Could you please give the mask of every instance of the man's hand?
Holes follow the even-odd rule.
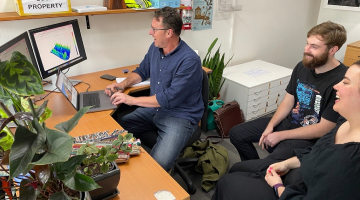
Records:
[[[106,95],[111,96],[116,92],[122,92],[124,91],[124,87],[123,89],[119,84],[120,83],[114,83],[112,84],[107,86],[104,92]]]
[[[111,96],[110,100],[112,100],[112,104],[117,105],[123,103],[124,103],[131,106],[132,105],[134,105],[134,101],[135,97],[132,97],[128,95],[121,92],[117,92],[115,93]]]
[[[269,126],[268,126],[264,131],[259,141],[259,146],[262,146],[262,149],[264,149],[264,143],[266,146],[266,142],[265,144],[264,141],[269,134],[273,132],[273,127]],[[266,147],[267,149],[267,146]]]
[[[266,146],[270,146],[273,147],[281,141],[283,140],[282,137],[282,133],[280,132],[274,132],[272,133],[267,135],[263,141],[266,145]]]

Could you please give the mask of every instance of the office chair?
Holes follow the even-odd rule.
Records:
[[[207,120],[207,109],[208,105],[209,87],[208,78],[206,73],[207,72],[203,71],[202,90],[202,95],[204,106],[204,112],[201,119],[201,126],[199,126],[188,141],[184,147],[181,152],[182,152],[188,147],[189,147],[200,138],[201,131],[207,132],[207,126],[206,124]],[[184,170],[189,168],[189,167],[193,166],[198,162],[198,158],[178,158],[174,164],[174,172],[178,173],[182,179],[183,179],[187,186],[187,192],[190,194],[196,194],[196,189],[189,177],[186,174]],[[141,139],[142,146],[146,151],[150,153],[151,149],[156,143],[158,135],[156,131],[150,131],[145,133]]]

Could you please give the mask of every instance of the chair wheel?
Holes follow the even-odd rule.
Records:
[[[196,188],[194,187],[190,188],[189,187],[188,192],[191,196],[192,195],[196,193]]]

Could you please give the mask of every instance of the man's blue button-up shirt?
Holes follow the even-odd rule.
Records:
[[[150,47],[145,57],[138,67],[132,72],[134,72],[140,75],[143,81],[150,78],[150,95],[156,95],[156,98],[161,107],[157,108],[148,108],[148,111],[154,114],[176,117],[190,120],[192,124],[196,124],[200,121],[204,108],[202,98],[202,72],[201,61],[199,57],[185,42],[180,39],[179,45],[171,52],[164,56],[162,48],[155,47],[153,43]]]

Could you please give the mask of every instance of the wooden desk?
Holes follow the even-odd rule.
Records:
[[[177,200],[190,199],[189,194],[146,152],[142,149],[140,155],[131,157],[127,163],[119,164],[121,175],[120,182],[118,186],[120,193],[115,199],[130,200],[135,200],[156,199],[154,193],[161,190],[165,190],[169,191],[175,196]],[[112,111],[100,111],[102,112],[88,113],[82,117],[78,124],[70,133],[70,135],[75,136],[94,133],[107,130],[122,129],[121,127],[111,116]],[[59,123],[70,119],[76,112],[76,111],[61,93],[54,93],[45,98],[49,100],[48,106],[53,112],[52,117],[46,120],[48,127],[52,128]],[[106,86],[114,82],[106,80],[100,78],[100,75],[107,73],[119,77],[125,77],[127,74],[122,73],[121,68],[116,69],[107,70],[71,77],[89,83],[91,87],[89,91],[105,89]],[[126,90],[125,93],[131,94],[131,93],[149,88],[149,86],[140,86],[142,87],[131,88]],[[79,92],[84,92],[88,86],[80,83],[76,87]],[[133,66],[122,67],[130,70],[131,71],[139,65],[131,65]]]

